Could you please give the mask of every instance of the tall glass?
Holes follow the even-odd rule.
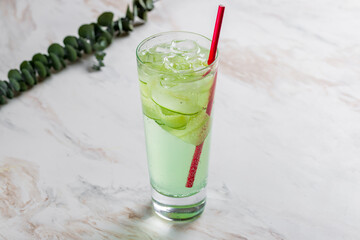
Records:
[[[218,62],[217,57],[211,65],[206,64],[211,44],[211,40],[199,34],[187,32],[167,32],[154,35],[142,41],[136,49],[139,80],[146,138],[148,164],[152,191],[152,201],[155,212],[162,217],[171,220],[189,220],[195,218],[203,212],[205,205],[210,142],[211,124],[211,112],[216,80]]]

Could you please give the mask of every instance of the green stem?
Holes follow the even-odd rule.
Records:
[[[147,12],[153,10],[153,0],[133,0],[132,9],[128,6],[126,12],[126,16],[114,21],[112,12],[104,12],[98,18],[96,23],[85,24],[81,26],[78,31],[79,36],[66,36],[63,41],[64,46],[57,43],[51,44],[48,49],[48,54],[36,53],[31,60],[22,62],[20,66],[20,70],[16,69],[11,69],[8,73],[8,80],[0,80],[0,105],[5,104],[7,100],[20,95],[21,92],[29,89],[40,81],[50,76],[52,71],[61,71],[69,63],[74,62],[84,54],[94,53],[98,63],[92,68],[99,71],[104,65],[104,58],[106,54],[102,51],[112,43],[112,39],[116,36],[123,36],[132,31],[134,22],[137,17],[145,21],[147,20]]]

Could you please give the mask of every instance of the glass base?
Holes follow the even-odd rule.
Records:
[[[188,197],[178,198],[166,196],[158,192],[152,188],[152,203],[155,213],[161,217],[167,220],[174,221],[187,221],[192,220],[201,215],[204,209],[206,201],[206,188],[203,189],[199,192],[193,195]]]

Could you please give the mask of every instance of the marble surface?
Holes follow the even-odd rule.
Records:
[[[360,2],[355,0],[337,1],[333,0],[293,1],[286,0],[222,1],[226,8],[220,44],[221,59],[214,113],[213,135],[206,210],[200,219],[188,224],[173,224],[162,220],[152,214],[139,93],[136,72],[135,49],[140,41],[151,34],[171,30],[188,30],[211,36],[218,0],[179,1],[162,0],[157,2],[155,10],[149,14],[149,22],[136,28],[131,35],[115,40],[107,50],[106,67],[100,72],[88,73],[93,58],[81,60],[0,108],[0,240],[42,239],[198,239],[285,240],[360,240]],[[50,43],[61,41],[67,34],[75,34],[80,24],[94,21],[100,12],[111,9],[119,17],[125,10],[127,0],[86,0],[80,1],[0,0],[0,79],[6,78],[7,71],[37,52],[45,52]]]

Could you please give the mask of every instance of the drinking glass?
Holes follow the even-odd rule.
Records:
[[[205,206],[209,156],[212,114],[211,113],[217,74],[218,61],[217,56],[213,63],[207,66],[207,60],[211,43],[210,39],[199,34],[188,32],[177,32],[161,33],[148,37],[139,44],[136,51],[139,81],[145,130],[148,165],[152,192],[152,202],[155,212],[160,216],[169,220],[186,221],[199,216],[203,211]]]

